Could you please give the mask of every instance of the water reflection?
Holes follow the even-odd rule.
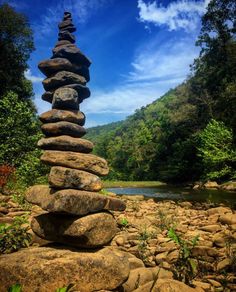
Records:
[[[106,189],[117,194],[136,195],[143,195],[147,197],[156,198],[160,200],[172,200],[176,201],[180,200],[197,201],[205,201],[217,203],[224,203],[232,205],[236,204],[236,193],[231,192],[227,192],[219,190],[196,190],[166,186],[162,186],[157,188],[139,188],[135,187],[135,188],[130,187],[126,188],[110,188]]]

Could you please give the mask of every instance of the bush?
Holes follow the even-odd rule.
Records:
[[[234,178],[236,173],[235,169],[236,157],[236,152],[235,147],[233,143],[233,134],[232,130],[226,127],[223,122],[219,122],[213,119],[212,119],[203,131],[199,134],[198,139],[198,146],[197,144],[198,155],[202,160],[203,165],[204,169],[204,179],[218,180],[222,181],[222,180]]]
[[[31,235],[28,231],[29,229],[28,222],[25,216],[20,216],[22,217],[15,217],[13,223],[9,225],[4,223],[0,225],[0,253],[10,253],[19,250],[20,248],[27,247],[29,246],[31,239]]]

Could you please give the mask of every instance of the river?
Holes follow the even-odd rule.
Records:
[[[182,200],[191,201],[195,201],[200,202],[205,201],[215,203],[222,203],[236,207],[236,192],[229,192],[218,190],[212,190],[208,189],[202,190],[193,190],[189,188],[184,188],[168,186],[161,186],[159,187],[148,187],[142,188],[136,187],[114,188],[107,188],[107,190],[115,193],[118,195],[143,195],[148,198],[154,198],[157,200],[165,200],[184,201]]]

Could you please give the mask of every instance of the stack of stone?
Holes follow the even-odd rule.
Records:
[[[109,170],[105,160],[90,153],[94,145],[89,141],[81,138],[86,132],[83,126],[85,122],[85,116],[80,110],[80,103],[91,94],[86,84],[89,80],[89,67],[91,62],[75,45],[75,38],[72,33],[76,30],[72,22],[71,13],[65,12],[63,21],[59,25],[59,34],[58,41],[54,49],[51,59],[40,62],[39,69],[48,77],[42,82],[46,91],[41,98],[52,103],[52,110],[42,114],[39,119],[43,122],[42,131],[46,137],[39,140],[38,145],[44,152],[41,158],[43,162],[52,166],[49,176],[49,186],[34,186],[27,192],[27,200],[32,203],[38,205],[46,212],[34,217],[32,221],[32,229],[40,238],[79,247],[94,248],[107,244],[115,235],[117,231],[116,223],[112,215],[108,210],[125,210],[125,205],[121,200],[97,193],[103,188],[99,176],[107,175]]]

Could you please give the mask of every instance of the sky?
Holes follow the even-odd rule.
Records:
[[[190,73],[190,65],[199,54],[199,48],[194,46],[201,27],[201,17],[205,11],[209,0],[49,0],[0,0],[0,4],[7,2],[18,11],[23,13],[27,16],[34,34],[35,49],[28,63],[29,69],[25,73],[26,77],[32,81],[35,95],[34,100],[39,114],[50,109],[52,105],[40,99],[44,91],[42,81],[45,77],[39,70],[37,65],[41,60],[48,59],[52,56],[52,50],[57,40],[58,29],[57,24],[61,21],[65,10],[72,13],[73,22],[77,29],[75,33],[77,45],[85,55],[91,59],[90,74],[91,79],[88,85],[92,95],[81,104],[80,109],[86,114],[86,127],[101,125],[121,120],[134,113],[138,109],[149,104],[185,80]]]

